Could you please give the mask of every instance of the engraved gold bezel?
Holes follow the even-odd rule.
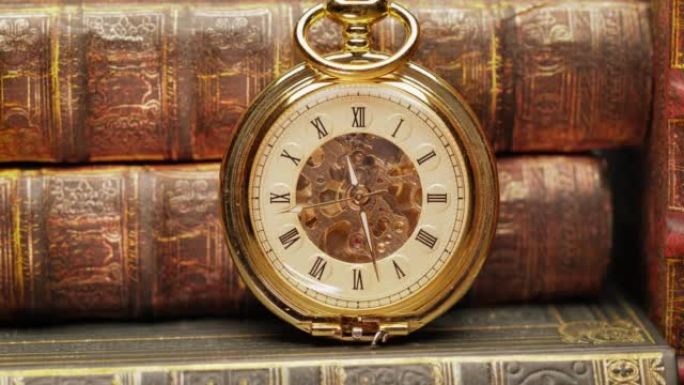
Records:
[[[259,300],[278,316],[302,330],[312,333],[314,323],[340,324],[346,319],[354,319],[361,323],[367,320],[383,323],[406,322],[409,332],[418,329],[445,311],[463,296],[472,283],[485,260],[494,234],[498,212],[498,184],[494,159],[491,150],[475,116],[463,99],[448,84],[417,65],[409,62],[391,74],[368,80],[348,80],[333,78],[315,71],[308,64],[300,64],[268,86],[257,98],[245,114],[237,129],[224,158],[221,170],[221,209],[229,250],[243,280]],[[413,295],[383,307],[364,309],[341,308],[319,302],[292,287],[273,267],[259,245],[250,217],[249,202],[249,183],[252,164],[260,144],[279,116],[298,100],[307,95],[334,84],[374,83],[393,88],[412,95],[438,114],[451,132],[462,151],[467,175],[470,199],[465,218],[464,234],[448,261],[429,283]],[[349,339],[342,335],[332,335],[339,338]]]

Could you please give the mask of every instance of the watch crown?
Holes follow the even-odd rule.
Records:
[[[343,25],[344,29],[345,43],[346,49],[351,52],[367,52],[370,48],[369,35],[371,25],[388,15],[389,9],[387,0],[329,0],[326,6],[326,12],[333,20]]]
[[[387,0],[329,0],[326,6],[326,10],[329,16],[335,20],[345,25],[365,24],[369,25],[374,23],[385,17],[388,14],[389,8]]]

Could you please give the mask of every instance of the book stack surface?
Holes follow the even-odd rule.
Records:
[[[674,384],[676,379],[674,354],[639,311],[623,300],[613,298],[590,303],[535,305],[457,310],[447,314],[409,338],[398,338],[378,347],[315,340],[283,323],[267,317],[257,320],[207,320],[152,324],[110,324],[76,325],[34,329],[6,330],[0,333],[0,383],[35,385],[84,384],[93,385],[166,385],[179,384],[202,385],[262,384],[335,385],[391,384],[498,385],[508,384],[649,385]]]

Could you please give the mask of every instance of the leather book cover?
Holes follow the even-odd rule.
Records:
[[[219,160],[242,113],[263,87],[301,60],[293,48],[291,33],[306,4],[298,1],[160,2],[155,3],[62,1],[11,2],[0,5],[0,162],[79,162],[189,160]],[[490,0],[406,1],[421,21],[423,39],[414,59],[447,80],[462,93],[474,109],[495,149],[502,152],[571,151],[641,144],[649,118],[651,93],[651,42],[648,1],[616,0],[597,2],[579,0],[539,2],[529,0],[510,2]],[[312,29],[312,36],[321,49],[334,49],[340,32],[324,23]],[[387,22],[377,28],[378,49],[391,50],[401,38],[397,26]]]
[[[241,314],[252,299],[239,277],[228,254],[218,212],[219,164],[202,165],[114,166],[0,171],[0,318],[7,320],[73,318],[158,318],[179,316]],[[500,221],[490,258],[471,292],[470,303],[502,302],[592,295],[600,290],[610,255],[612,239],[611,202],[604,161],[584,156],[503,157],[499,161],[501,201]]]
[[[654,67],[656,71],[655,84],[654,116],[646,147],[645,181],[644,185],[645,205],[644,229],[645,239],[643,250],[648,268],[648,294],[652,319],[661,329],[669,343],[680,353],[684,353],[684,186],[682,182],[684,167],[683,139],[684,130],[684,33],[682,27],[684,19],[684,4],[678,0],[659,0],[654,2],[654,40],[655,44]]]
[[[663,385],[676,383],[675,354],[637,309],[620,299],[607,299],[598,302],[461,309],[455,309],[408,337],[390,339],[388,344],[373,349],[367,344],[351,344],[313,338],[268,315],[250,320],[208,320],[147,324],[107,324],[56,326],[46,328],[0,329],[0,383],[31,385],[208,385],[367,385],[371,384],[470,385]]]

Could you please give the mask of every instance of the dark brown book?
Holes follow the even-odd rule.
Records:
[[[657,72],[655,83],[654,116],[646,151],[645,205],[644,232],[646,236],[643,250],[648,268],[648,291],[652,318],[661,329],[669,343],[677,349],[679,353],[684,353],[684,163],[684,28],[684,6],[680,1],[668,0],[654,1],[654,40],[655,44],[654,67]]]
[[[55,0],[54,4],[41,2],[0,4],[0,162],[39,161],[43,162],[162,160],[219,160],[242,112],[264,86],[299,61],[292,44],[292,30],[305,5],[298,1],[165,2],[141,3],[107,1],[100,3]],[[464,0],[432,1],[407,0],[407,5],[417,14],[422,26],[422,40],[415,60],[440,75],[465,95],[497,151],[571,151],[639,144],[642,140],[648,120],[651,93],[649,3],[645,1],[613,0],[607,1],[472,1]],[[340,33],[329,25],[315,27],[312,35],[320,48],[335,48]],[[397,27],[388,22],[379,27],[377,43],[380,50],[391,50],[400,38]]]
[[[252,298],[239,278],[225,247],[218,207],[218,164],[138,167],[134,166],[0,171],[0,318],[7,320],[43,315],[53,318],[141,318],[241,313]],[[512,157],[499,160],[501,199],[500,222],[492,253],[470,296],[471,304],[588,295],[599,292],[610,254],[611,236],[611,203],[604,162],[593,157]]]
[[[449,312],[409,337],[390,339],[387,344],[371,350],[370,346],[317,340],[270,316],[242,321],[233,319],[191,321],[167,323],[74,325],[33,329],[0,329],[0,383],[31,385],[208,385],[474,385],[674,385],[677,380],[674,353],[635,306],[617,299],[596,302],[461,309]]]

